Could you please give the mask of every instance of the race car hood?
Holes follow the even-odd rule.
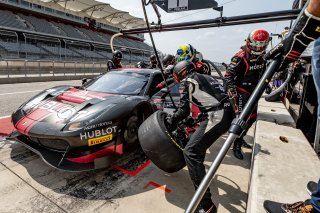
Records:
[[[105,112],[114,106],[124,102],[127,100],[128,96],[124,95],[94,92],[72,87],[66,88],[56,88],[44,91],[23,105],[11,116],[16,129],[20,132],[28,135],[32,128],[34,133],[49,134],[54,132],[56,134],[62,130],[70,121],[77,120],[78,115],[85,116],[89,115],[92,116]],[[36,126],[40,126],[42,127],[34,128]]]

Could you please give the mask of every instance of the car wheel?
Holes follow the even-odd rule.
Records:
[[[176,172],[183,168],[186,165],[183,154],[183,151],[176,146],[165,125],[164,121],[167,113],[161,111],[157,111],[150,116],[140,125],[138,133],[140,144],[142,148],[145,153],[152,161],[157,167],[164,171],[169,173]]]
[[[203,60],[203,66],[204,74],[211,75],[211,68],[209,63],[205,60]]]
[[[131,115],[128,120],[126,126],[126,128],[124,134],[124,138],[127,144],[134,144],[138,143],[138,135],[139,121],[138,116],[134,115]]]

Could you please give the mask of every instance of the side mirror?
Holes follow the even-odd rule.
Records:
[[[87,83],[88,79],[87,78],[83,78],[82,81],[82,85],[85,85]]]

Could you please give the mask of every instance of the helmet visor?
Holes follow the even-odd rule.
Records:
[[[187,75],[187,71],[185,67],[184,69],[183,69],[178,72],[173,74],[173,76],[176,82],[178,82],[178,83],[182,81],[180,80],[183,80]]]
[[[180,56],[184,56],[185,55],[185,51],[181,49],[178,49],[176,54]]]

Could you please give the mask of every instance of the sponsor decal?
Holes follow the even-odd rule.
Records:
[[[65,90],[62,90],[50,89],[45,90],[50,94],[54,96],[57,96],[63,93]]]
[[[113,135],[112,134],[108,134],[110,135],[102,136],[97,138],[89,139],[88,142],[88,146],[91,146],[103,143],[109,141],[111,141],[113,137]]]
[[[80,134],[80,139],[82,140],[86,140],[99,137],[108,135],[116,132],[117,128],[117,126],[112,126],[114,127],[109,127],[101,129],[94,130],[92,131],[81,133]]]
[[[239,95],[238,103],[239,101],[238,108],[239,112],[242,112],[243,108],[243,100],[242,95]]]
[[[249,70],[254,70],[261,69],[265,66],[262,64],[260,65],[258,65],[250,66]]]
[[[226,108],[230,106],[231,106],[230,102],[225,102],[224,104],[224,108]]]
[[[94,98],[97,98],[101,100],[105,100],[104,96],[109,96],[109,94],[103,93],[92,92],[84,90],[80,90],[75,88],[71,88],[70,90],[65,92],[63,95],[64,96],[66,96],[78,98],[85,100],[90,100]]]
[[[57,117],[63,120],[63,119],[67,119],[69,118],[76,113],[76,110],[72,106],[64,104],[65,103],[61,103],[54,101],[50,101],[39,107],[39,109],[44,110],[45,110],[52,113],[56,112],[57,113]]]
[[[88,130],[100,127],[106,126],[112,124],[112,121],[108,121],[106,122],[101,123],[97,124],[96,124],[89,126],[85,127],[84,130]]]

